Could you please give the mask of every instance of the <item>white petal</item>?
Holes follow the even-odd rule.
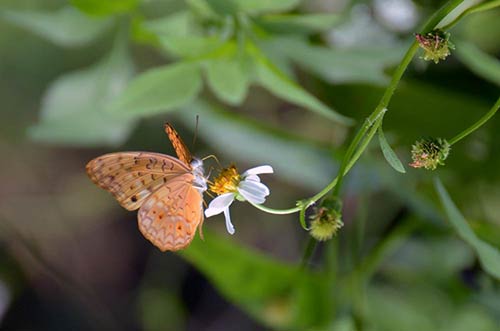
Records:
[[[260,183],[254,182],[241,182],[238,188],[238,191],[242,197],[251,202],[255,204],[262,204],[265,200],[265,196],[269,195],[269,191],[266,186]]]
[[[260,180],[259,176],[255,175],[249,175],[243,178],[245,179],[243,180],[247,181],[251,181],[260,182]]]
[[[247,191],[241,190],[239,190],[240,196],[242,196],[244,200],[250,201],[251,203],[256,204],[261,204],[265,202],[265,198],[266,197],[262,196],[255,195]]]
[[[213,199],[210,203],[208,207],[205,211],[205,216],[208,217],[222,213],[225,209],[228,209],[231,204],[234,200],[234,193],[225,193]]]
[[[259,182],[252,181],[248,181],[244,180],[239,183],[238,187],[257,195],[267,196],[271,193],[270,192],[267,186]]]
[[[271,166],[267,165],[262,165],[264,166],[260,166],[252,168],[249,169],[242,174],[243,177],[245,177],[248,175],[256,175],[260,174],[273,173],[273,169]]]
[[[235,232],[235,230],[230,218],[229,208],[225,208],[227,209],[224,209],[224,214],[226,223],[226,227],[229,234],[233,235]]]

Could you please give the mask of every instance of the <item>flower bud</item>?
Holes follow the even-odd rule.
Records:
[[[427,61],[433,61],[437,64],[441,60],[445,60],[450,54],[450,49],[455,49],[455,47],[449,40],[450,34],[437,29],[430,32],[426,34],[416,34],[415,37],[418,42],[420,47],[424,50],[424,54],[422,58]]]
[[[445,139],[441,138],[426,138],[416,142],[412,147],[412,158],[413,162],[409,164],[411,166],[415,168],[424,168],[428,170],[435,170],[438,165],[444,165],[444,162],[448,156],[450,151],[450,145]]]
[[[322,201],[319,207],[317,207],[315,213],[310,217],[311,221],[310,226],[310,233],[312,237],[319,241],[325,241],[331,239],[343,225],[341,210],[341,202],[337,199],[333,197],[328,197]]]

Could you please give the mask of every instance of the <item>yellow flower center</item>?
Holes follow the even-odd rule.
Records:
[[[223,193],[237,192],[237,188],[240,181],[241,177],[234,165],[229,166],[229,167],[222,170],[217,178],[215,178],[213,183],[209,187],[212,192],[218,195],[225,194]]]

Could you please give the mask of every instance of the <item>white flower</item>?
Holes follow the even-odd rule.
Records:
[[[225,217],[227,231],[231,234],[235,234],[235,230],[230,218],[229,207],[235,199],[242,201],[248,201],[254,204],[261,204],[265,202],[265,198],[270,194],[268,187],[260,182],[259,174],[273,173],[273,168],[267,164],[249,169],[241,175],[238,174],[235,167],[233,166],[223,170],[218,178],[215,179],[215,183],[211,186],[211,190],[219,195],[211,201],[208,207],[205,211],[205,216],[209,217],[223,213]]]

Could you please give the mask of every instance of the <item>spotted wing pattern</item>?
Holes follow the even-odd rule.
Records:
[[[165,131],[174,148],[175,151],[179,159],[187,165],[191,165],[190,164],[193,158],[189,150],[180,137],[180,136],[177,132],[172,126],[171,124],[167,123],[165,125]]]
[[[197,228],[203,221],[202,196],[191,184],[194,177],[191,173],[186,173],[169,181],[159,189],[145,201],[139,210],[138,215],[138,222],[139,228],[143,235],[162,251],[170,250],[175,251],[184,248],[190,244],[194,237]]]
[[[97,185],[113,194],[119,203],[125,208],[129,210],[133,210],[138,209],[149,196],[174,179],[180,176],[188,175],[192,176],[190,167],[176,158],[170,156],[157,153],[147,152],[122,152],[103,155],[94,159],[87,164],[86,169],[91,180]]]

